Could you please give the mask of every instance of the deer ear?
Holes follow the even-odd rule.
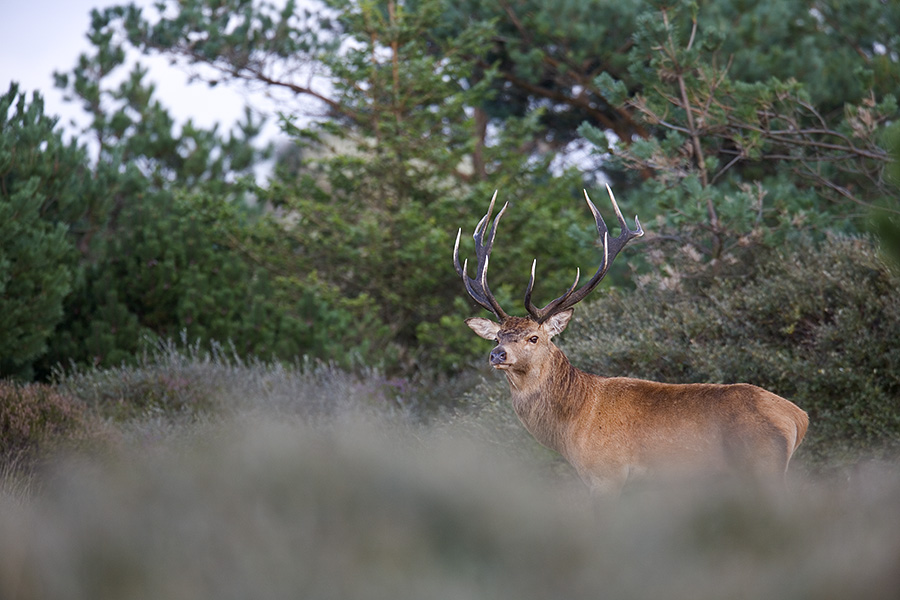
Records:
[[[564,331],[575,310],[573,309],[569,309],[553,315],[544,322],[541,326],[549,337],[553,337]]]
[[[499,324],[486,318],[477,317],[466,319],[466,324],[478,335],[483,338],[491,341],[495,341],[500,328]]]

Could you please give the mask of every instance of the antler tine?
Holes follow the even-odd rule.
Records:
[[[619,222],[621,232],[619,236],[611,240],[612,248],[612,255],[613,259],[624,246],[631,240],[644,234],[637,215],[635,217],[636,230],[630,230],[618,206],[610,186],[606,184],[609,196]],[[592,206],[592,211],[596,210],[588,198],[588,201]],[[587,194],[586,189],[584,193],[587,200]],[[605,222],[602,229],[606,230]]]
[[[580,268],[576,268],[576,273],[574,281],[565,294],[556,299],[541,309],[536,307],[531,300],[535,278],[536,259],[534,259],[531,269],[531,276],[525,294],[524,302],[526,310],[533,318],[539,322],[543,322],[548,316],[554,312],[555,307],[566,300],[574,291],[580,279]]]
[[[616,202],[610,187],[607,183],[607,189],[617,217],[621,231],[620,235],[610,241],[608,229],[600,213],[584,189],[584,197],[594,217],[596,226],[603,243],[603,261],[594,275],[585,285],[576,291],[578,280],[577,275],[575,282],[565,293],[542,308],[535,307],[530,301],[534,280],[534,263],[532,267],[532,276],[527,288],[525,300],[526,308],[533,319],[541,324],[554,314],[570,308],[585,298],[600,282],[605,276],[609,267],[617,255],[629,241],[644,234],[637,217],[635,217],[636,229],[630,230]]]
[[[461,277],[470,296],[481,306],[494,313],[497,318],[502,320],[508,317],[490,291],[487,282],[487,271],[489,263],[489,256],[491,252],[499,221],[508,206],[508,202],[504,205],[488,229],[488,226],[498,192],[494,191],[487,213],[479,222],[475,229],[473,236],[477,261],[475,278],[469,277],[467,273],[467,260],[460,267],[459,258],[459,242],[461,234],[461,229],[458,233],[454,247],[454,265],[457,272]],[[483,240],[487,233],[487,242]]]

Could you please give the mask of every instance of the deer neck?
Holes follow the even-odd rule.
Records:
[[[566,456],[565,441],[569,429],[585,400],[584,394],[579,393],[579,371],[572,366],[563,352],[553,345],[549,360],[533,366],[526,371],[507,371],[506,375],[510,386],[513,408],[523,425],[541,444]]]

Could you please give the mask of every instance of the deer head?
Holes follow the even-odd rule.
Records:
[[[554,347],[549,340],[565,329],[573,313],[573,307],[598,286],[615,258],[628,242],[644,233],[636,216],[636,230],[630,230],[618,207],[610,187],[606,186],[621,229],[618,237],[610,239],[608,229],[600,213],[584,190],[585,200],[594,217],[598,233],[602,240],[603,260],[592,278],[579,289],[580,270],[576,270],[575,280],[565,293],[541,308],[535,306],[531,299],[535,281],[536,260],[532,262],[530,279],[525,292],[524,302],[529,318],[511,317],[502,309],[489,288],[487,278],[489,259],[499,221],[508,206],[506,202],[491,224],[491,220],[497,193],[493,195],[487,213],[476,226],[474,236],[477,262],[475,278],[468,277],[468,259],[460,266],[459,255],[460,229],[454,247],[454,264],[470,296],[480,305],[494,314],[499,322],[483,318],[470,318],[466,322],[479,336],[497,343],[490,356],[491,365],[510,374],[539,367],[548,361]]]

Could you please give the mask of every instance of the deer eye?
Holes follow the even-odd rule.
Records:
[[[538,336],[532,336],[529,340],[530,343],[536,344],[539,340]]]

